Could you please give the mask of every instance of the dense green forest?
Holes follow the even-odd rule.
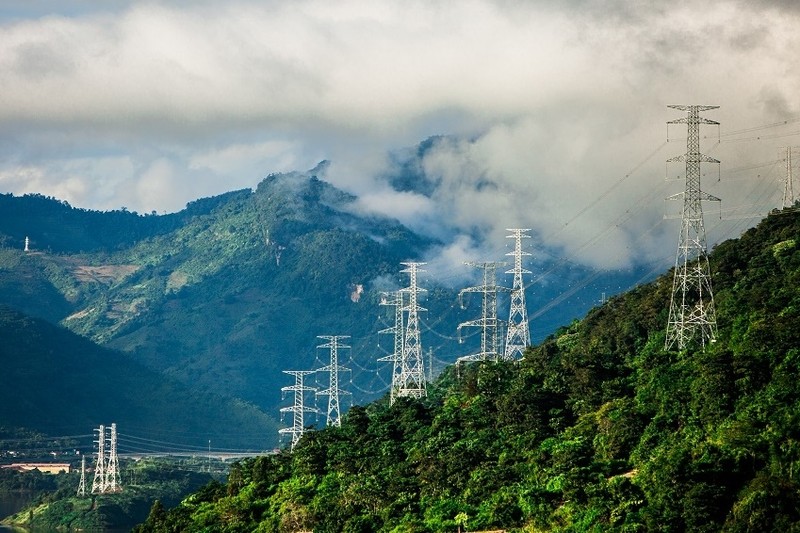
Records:
[[[0,246],[21,249],[24,245],[25,237],[29,237],[31,249],[61,253],[90,252],[114,250],[126,248],[144,239],[173,231],[196,216],[206,215],[219,205],[250,191],[234,191],[216,197],[197,200],[188,204],[185,209],[178,213],[158,215],[154,212],[144,215],[128,211],[124,206],[117,210],[102,212],[73,207],[66,202],[38,194],[27,194],[17,198],[11,194],[0,194]]]
[[[195,531],[436,532],[503,528],[512,531],[728,531],[733,532],[800,531],[800,381],[797,376],[800,366],[800,215],[793,211],[777,212],[738,239],[719,244],[710,256],[719,327],[718,342],[677,352],[663,350],[671,274],[612,299],[531,349],[519,363],[482,363],[448,369],[431,387],[425,401],[380,401],[350,410],[341,427],[307,433],[294,451],[240,462],[231,472],[226,485],[197,493],[169,511],[157,504],[138,532]]]

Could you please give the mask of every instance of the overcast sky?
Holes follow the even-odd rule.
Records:
[[[800,143],[800,41],[800,11],[793,2],[743,1],[670,2],[590,0],[524,2],[507,0],[425,1],[155,1],[5,0],[0,8],[0,192],[36,192],[66,200],[75,206],[105,210],[126,207],[141,213],[177,211],[193,199],[255,185],[269,173],[313,168],[323,158],[332,162],[324,179],[360,197],[357,210],[386,213],[446,243],[441,256],[452,261],[501,259],[490,254],[504,252],[506,227],[534,228],[536,246],[547,245],[551,252],[599,268],[621,268],[674,255],[680,221],[662,219],[681,208],[662,199],[683,189],[680,181],[665,182],[666,174],[677,178],[683,170],[664,161],[685,151],[686,126],[665,124],[686,114],[665,107],[670,104],[720,105],[703,115],[722,126],[703,126],[701,150],[722,161],[720,174],[714,165],[704,166],[703,188],[724,202],[706,206],[710,243],[730,237],[756,221],[736,218],[777,207],[783,190],[779,147]],[[430,196],[394,192],[385,181],[398,157],[433,135],[445,135],[418,164],[436,187]]]

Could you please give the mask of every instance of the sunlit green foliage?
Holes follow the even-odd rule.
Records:
[[[512,531],[800,531],[800,315],[800,216],[792,212],[775,214],[737,240],[720,244],[711,256],[720,330],[717,342],[679,352],[664,352],[664,329],[671,279],[667,276],[611,300],[530,350],[519,364],[482,363],[448,369],[432,387],[427,401],[379,402],[351,409],[342,426],[308,434],[294,451],[242,462],[233,470],[225,492],[209,498],[190,499],[143,525],[141,531],[207,531],[212,523],[220,531],[250,531],[445,532],[503,528]]]
[[[223,492],[223,487],[208,474],[196,471],[196,465],[183,465],[156,460],[145,460],[135,464],[124,464],[125,478],[123,491],[119,493],[78,497],[76,491],[80,474],[76,471],[56,475],[40,473],[36,471],[19,474],[16,490],[29,489],[30,479],[35,479],[39,485],[47,484],[35,490],[38,495],[30,507],[4,520],[8,524],[30,528],[34,531],[75,531],[88,530],[93,531],[129,529],[145,519],[154,524],[167,517],[164,506],[175,506],[188,492],[199,491],[189,497],[199,499]]]

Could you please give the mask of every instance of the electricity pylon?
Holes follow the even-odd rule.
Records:
[[[340,371],[349,371],[350,369],[338,364],[338,348],[350,348],[350,346],[339,344],[339,340],[349,338],[349,336],[318,336],[318,338],[330,340],[329,342],[318,346],[318,348],[330,348],[330,364],[320,368],[315,371],[320,372],[327,372],[329,375],[329,387],[316,393],[317,396],[328,396],[328,405],[326,419],[326,425],[340,427],[341,425],[340,395],[346,395],[351,393],[340,388],[338,375]]]
[[[105,448],[105,426],[101,424],[97,430],[98,434],[98,437],[96,441],[97,445],[97,451],[95,464],[93,481],[91,491],[92,494],[99,494],[104,492],[106,475],[105,472],[106,459]]]
[[[678,350],[683,350],[692,338],[698,335],[703,348],[706,342],[716,342],[717,326],[707,251],[706,237],[703,218],[702,201],[720,201],[718,197],[702,192],[700,185],[700,163],[720,163],[715,159],[700,153],[699,124],[720,124],[699,116],[699,112],[718,108],[720,106],[698,106],[671,105],[667,107],[687,112],[687,117],[667,122],[670,124],[688,124],[687,153],[666,160],[669,162],[686,162],[685,192],[668,197],[672,199],[683,198],[682,222],[676,257],[669,315],[666,333],[665,350],[677,345]]]
[[[293,449],[301,438],[305,430],[304,417],[304,413],[317,413],[317,409],[305,406],[305,393],[309,391],[315,391],[316,389],[304,385],[304,376],[315,373],[313,371],[283,371],[284,373],[295,376],[295,385],[281,388],[282,392],[294,392],[294,405],[291,407],[285,407],[280,409],[281,413],[293,412],[293,422],[292,427],[279,429],[279,434],[291,434],[291,449]]]
[[[510,313],[507,328],[504,355],[503,360],[516,360],[522,358],[525,348],[530,345],[530,336],[525,299],[525,290],[522,275],[531,273],[530,271],[522,268],[522,256],[530,256],[530,253],[522,251],[522,239],[531,237],[525,233],[531,229],[506,229],[513,233],[506,237],[515,239],[515,251],[505,254],[514,257],[514,269],[506,271],[506,274],[513,274],[513,285],[511,291]]]
[[[118,461],[117,446],[117,428],[116,423],[111,423],[108,453],[108,459],[106,465],[104,489],[103,493],[114,493],[122,490]]]
[[[782,207],[786,208],[794,206],[795,198],[793,191],[792,162],[792,147],[787,146],[785,149],[786,174],[784,182],[783,202]]]
[[[97,447],[97,455],[95,465],[91,494],[105,494],[115,492],[120,492],[122,488],[120,480],[120,475],[117,450],[117,436],[116,423],[112,423],[110,429],[104,425],[100,425],[96,431],[98,432]],[[85,491],[84,481],[82,478],[81,483]],[[108,441],[109,446],[105,447]],[[108,432],[109,436],[105,436]]]
[[[426,310],[418,305],[417,294],[426,290],[417,286],[417,275],[420,271],[418,267],[426,264],[417,262],[403,262],[408,267],[400,272],[409,273],[410,281],[409,287],[400,289],[400,293],[408,296],[403,298],[403,302],[408,302],[402,309],[406,311],[405,332],[403,343],[403,350],[401,359],[399,384],[396,397],[406,397],[421,398],[427,395],[419,327],[418,312]]]
[[[500,350],[500,334],[502,323],[497,317],[497,292],[502,291],[508,291],[509,289],[496,285],[496,270],[498,266],[507,266],[505,262],[485,262],[481,263],[467,262],[466,265],[478,267],[483,269],[483,285],[462,289],[459,293],[459,302],[462,308],[465,308],[463,301],[464,294],[472,292],[482,292],[482,318],[478,320],[467,321],[458,325],[459,342],[462,342],[461,333],[462,327],[482,327],[481,344],[481,351],[476,354],[460,357],[457,361],[484,361],[488,360],[497,361],[502,357]]]
[[[397,292],[390,292],[382,293],[381,298],[380,305],[387,305],[394,306],[395,310],[395,319],[394,326],[378,331],[382,334],[392,333],[394,338],[394,347],[392,353],[377,360],[380,362],[392,362],[392,378],[390,390],[390,405],[393,405],[400,387],[402,372],[402,363],[404,340],[403,297],[403,292],[395,291]]]
[[[79,485],[77,491],[77,497],[84,497],[86,494],[86,487],[85,474],[86,466],[85,455],[82,455],[81,468],[81,475]]]

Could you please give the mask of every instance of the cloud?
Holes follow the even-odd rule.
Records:
[[[133,177],[132,161],[127,157],[98,157],[48,160],[37,164],[9,166],[0,170],[0,188],[13,191],[17,194],[42,193],[68,202],[77,207],[92,205],[97,209],[105,210],[118,208],[125,204],[116,203],[120,200],[120,188]]]
[[[432,248],[423,260],[427,264],[422,267],[428,274],[428,278],[434,278],[438,284],[454,287],[459,287],[478,279],[483,274],[465,263],[480,261],[481,247],[472,239],[465,235],[458,235],[444,246]]]
[[[269,172],[311,168],[323,158],[333,161],[327,178],[358,197],[358,212],[381,212],[443,242],[442,258],[488,260],[506,253],[505,227],[533,227],[536,247],[594,267],[619,268],[651,260],[674,246],[675,222],[660,221],[665,209],[662,197],[680,191],[680,184],[664,184],[664,159],[683,152],[680,127],[670,126],[671,141],[665,145],[665,122],[679,117],[667,104],[719,104],[708,116],[722,123],[720,143],[704,127],[703,149],[724,162],[722,183],[717,184],[715,170],[705,168],[704,186],[731,205],[760,209],[774,199],[764,192],[779,176],[724,171],[776,159],[777,145],[795,142],[790,127],[764,133],[787,135],[748,142],[727,134],[799,115],[800,63],[796,62],[798,9],[788,2],[712,1],[700,13],[692,2],[581,1],[549,3],[468,0],[457,5],[443,1],[346,0],[335,5],[319,0],[288,2],[113,2],[96,9],[95,3],[74,0],[46,9],[18,1],[0,28],[0,186],[12,192],[43,192],[84,207],[171,211],[196,198],[254,185]],[[426,188],[396,190],[392,181],[410,160]],[[434,135],[443,135],[421,154],[414,151],[417,142]],[[722,225],[712,242],[736,231]]]
[[[201,153],[194,153],[188,158],[189,169],[208,169],[220,175],[240,175],[249,171],[253,168],[267,168],[274,172],[287,172],[298,169],[295,157],[298,149],[295,143],[283,140],[252,143],[240,143],[228,145],[221,148],[214,148]]]

